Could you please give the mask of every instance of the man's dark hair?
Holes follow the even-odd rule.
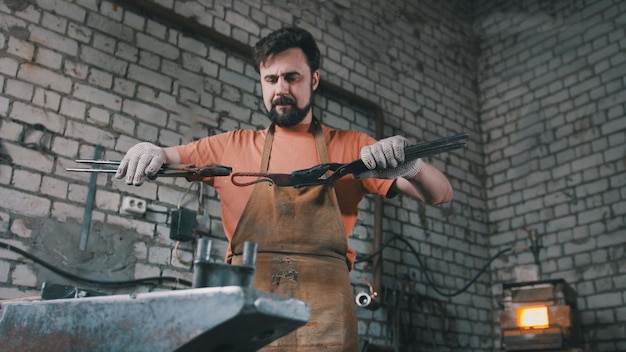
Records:
[[[304,53],[307,59],[307,62],[312,72],[319,69],[320,63],[320,51],[313,36],[306,30],[294,27],[286,27],[273,32],[263,38],[255,45],[252,57],[253,59],[256,71],[260,73],[260,66],[273,55],[278,54],[292,48],[300,48]]]

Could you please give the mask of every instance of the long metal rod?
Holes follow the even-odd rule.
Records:
[[[383,210],[384,204],[384,197],[379,195],[375,197],[374,210],[373,246],[372,251],[375,253],[379,253],[379,255],[374,257],[372,265],[373,283],[373,288],[375,293],[380,294],[382,293],[383,261],[383,254],[381,250],[383,243],[383,222],[384,214]],[[377,106],[374,108],[375,114],[375,136],[377,140],[383,139],[385,121],[383,112],[381,106]]]
[[[428,141],[419,143],[406,147],[404,151],[406,160],[413,160],[418,158],[435,154],[446,151],[464,147],[467,143],[463,142],[451,143],[468,138],[469,133],[465,132],[448,137],[441,138],[433,141]]]
[[[214,164],[201,167],[197,167],[193,164],[166,164],[168,163],[162,165],[156,175],[150,179],[158,177],[194,177],[199,176],[203,177],[224,176],[229,176],[232,170],[232,167]],[[66,168],[66,171],[96,173],[105,173],[110,174],[118,172],[116,167],[106,167],[109,166],[116,166],[120,165],[120,161],[105,160],[95,159],[91,160],[87,159],[80,159],[74,161],[78,163],[87,163],[92,164],[93,168]]]
[[[82,228],[79,247],[80,251],[85,251],[89,234],[90,224],[92,216],[92,213],[95,196],[96,188],[97,177],[98,177],[97,173],[93,173],[90,175],[90,179],[86,203],[84,211]],[[96,145],[94,153],[94,159],[100,159],[102,154],[103,149],[101,145]]]

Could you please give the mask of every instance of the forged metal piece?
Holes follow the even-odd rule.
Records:
[[[16,301],[3,303],[0,309],[0,351],[123,351],[127,350],[152,352],[159,351],[254,351],[307,323],[309,316],[309,308],[305,302],[239,286],[227,286],[172,291],[41,301]]]
[[[297,188],[317,185],[330,184],[339,179],[349,174],[356,174],[364,172],[368,170],[362,160],[358,159],[347,164],[335,163],[326,163],[317,165],[307,169],[297,170],[289,174],[261,172],[236,172],[231,174],[231,182],[238,187],[243,187],[253,185],[257,183],[264,182],[281,187],[292,187]],[[470,135],[466,132],[432,141],[424,142],[409,146],[404,149],[405,155],[405,162],[465,147],[467,142],[462,141]],[[252,181],[240,182],[238,178],[256,178]]]

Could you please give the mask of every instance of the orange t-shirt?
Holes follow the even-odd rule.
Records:
[[[241,172],[260,171],[262,153],[268,128],[260,131],[246,130],[237,130],[212,136],[177,147],[182,163],[192,163],[198,166],[218,164],[232,167],[232,172]],[[275,173],[290,173],[296,170],[309,168],[320,163],[313,134],[309,132],[310,125],[299,125],[287,129],[276,126],[274,136],[268,170]],[[373,179],[355,180],[349,175],[334,182],[335,189],[347,238],[351,234],[357,219],[358,204],[365,194],[387,195],[394,180]],[[229,177],[204,178],[204,182],[214,187],[220,196],[222,222],[229,244],[254,186],[241,187],[235,186]],[[364,146],[372,144],[377,141],[363,132],[348,130],[337,130],[321,125],[326,140],[329,162],[346,163],[354,161],[360,157],[360,149]],[[355,251],[348,246],[347,257],[352,266],[356,257]]]

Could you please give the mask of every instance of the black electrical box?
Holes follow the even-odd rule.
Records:
[[[193,240],[193,232],[196,225],[196,212],[188,209],[183,208],[179,208],[170,212],[170,239],[177,241],[188,241]]]

